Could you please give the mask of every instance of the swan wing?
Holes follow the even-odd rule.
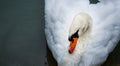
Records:
[[[89,0],[81,0],[77,1],[71,0],[45,0],[45,31],[49,48],[50,48],[53,54],[58,63],[64,55],[64,53],[68,51],[69,42],[68,39],[69,32],[69,28],[72,22],[74,16],[80,12],[85,12],[89,14],[92,17],[93,21],[91,35],[91,39],[85,44],[87,45],[85,50],[82,56],[82,59],[79,60],[83,61],[78,65],[84,66],[85,63],[86,65],[87,66],[93,66],[96,64],[103,63],[101,62],[105,61],[109,53],[113,50],[120,38],[120,20],[119,22],[120,16],[119,14],[120,10],[120,4],[119,6],[120,1],[118,0],[100,0],[100,3],[96,4],[89,4]]]

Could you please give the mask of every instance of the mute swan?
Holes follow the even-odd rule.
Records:
[[[109,53],[113,50],[117,43],[120,39],[120,20],[119,22],[120,16],[119,14],[120,10],[120,4],[119,6],[120,1],[118,0],[113,1],[111,0],[98,0],[101,1],[97,4],[89,4],[89,0],[80,0],[76,1],[72,0],[45,0],[45,31],[48,44],[49,47],[52,52],[52,53],[58,64],[58,66],[98,66],[103,63],[106,59]]]

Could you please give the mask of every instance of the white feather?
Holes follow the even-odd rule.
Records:
[[[120,16],[119,14],[120,10],[120,0],[100,0],[100,3],[94,4],[89,4],[89,0],[76,0],[78,1],[72,0],[45,0],[45,31],[47,39],[48,45],[52,52],[54,57],[57,61],[59,66],[97,66],[105,61],[109,53],[113,50],[120,38],[120,20],[119,22]],[[72,24],[73,19],[76,14],[81,13],[79,12],[84,12],[89,14],[91,17],[93,21],[92,22],[92,29],[91,34],[92,38],[87,39],[87,41],[82,41],[86,46],[82,54],[78,55],[79,54],[69,54],[68,51],[69,41],[68,41],[70,25]],[[77,51],[77,48],[79,48],[79,46],[77,46],[75,50]],[[80,46],[83,44],[79,44]],[[80,51],[79,49],[78,51]]]

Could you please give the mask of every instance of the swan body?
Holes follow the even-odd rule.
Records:
[[[48,44],[49,47],[52,52],[52,53],[58,64],[58,66],[98,66],[104,62],[111,51],[113,50],[117,43],[120,39],[120,23],[119,18],[120,20],[120,14],[119,16],[120,8],[119,10],[120,4],[119,6],[120,1],[118,0],[114,1],[110,0],[100,0],[100,3],[96,4],[89,4],[89,0],[81,0],[77,1],[71,0],[45,0],[45,31]],[[68,52],[70,43],[68,39],[69,38],[74,34],[77,30],[79,30],[78,32],[79,38],[77,42],[76,46],[73,53],[71,54]]]

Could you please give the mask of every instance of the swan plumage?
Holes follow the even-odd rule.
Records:
[[[118,0],[112,1],[114,0],[99,0],[100,2],[96,4],[89,4],[89,0],[81,0],[77,1],[71,0],[45,0],[45,31],[47,39],[48,45],[55,59],[57,60],[58,66],[97,66],[105,61],[109,53],[113,50],[120,38],[120,20],[119,22],[120,16],[119,14],[120,10],[120,4],[119,6],[120,1]],[[86,13],[90,15],[92,19],[92,27],[90,35],[88,38],[80,40],[80,42],[76,48],[74,53],[73,54],[69,54],[68,52],[69,44],[68,37],[70,36],[69,31],[71,25],[74,17],[75,17],[76,14],[80,13],[82,12]],[[83,47],[81,46],[85,45],[83,51],[78,49],[80,48],[78,47]],[[73,30],[72,32],[74,33]]]

